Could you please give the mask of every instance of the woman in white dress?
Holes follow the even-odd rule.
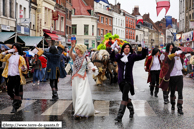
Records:
[[[81,118],[82,117],[86,117],[93,116],[95,111],[94,108],[91,92],[89,84],[88,79],[86,72],[86,67],[94,72],[95,72],[97,68],[90,62],[89,58],[87,58],[84,54],[88,47],[83,44],[78,44],[75,46],[75,43],[72,43],[71,48],[69,52],[69,54],[73,60],[73,65],[72,84],[72,95],[74,111],[74,115],[75,119]],[[76,54],[73,54],[72,52],[74,48],[75,47],[75,50]]]

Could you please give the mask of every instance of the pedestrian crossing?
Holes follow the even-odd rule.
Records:
[[[21,107],[17,110],[19,111],[23,110],[23,109],[32,104],[37,101],[35,100],[22,100],[22,102]],[[2,110],[0,110],[0,114],[11,114],[10,111],[11,111],[13,107],[12,106],[8,106],[10,107],[5,108]]]
[[[167,106],[167,110],[171,111],[171,104],[164,105],[162,99],[161,101],[157,103],[158,109],[157,107],[157,112],[155,109],[156,105],[156,103],[151,106],[150,105],[149,101],[145,100],[132,100],[135,111],[135,115],[139,117],[153,116],[157,116],[159,114],[155,113],[158,112],[160,109],[161,111],[160,113],[162,113],[162,106],[163,107]],[[40,111],[38,115],[43,116],[60,116],[64,114],[62,113],[68,112],[66,111],[72,112],[72,100],[59,100],[55,102],[53,102],[49,100],[42,100],[44,101],[48,101],[46,102],[50,104],[44,107],[47,107],[42,109],[45,109],[41,111]],[[95,114],[96,117],[103,116],[108,116],[111,114],[117,114],[119,107],[120,101],[116,101],[100,100],[94,100],[94,107],[96,112],[99,112]],[[28,110],[27,112],[33,112],[29,110],[36,110],[43,108],[39,105],[41,107],[34,103],[37,103],[37,101],[42,101],[40,100],[23,100],[22,103],[21,107],[18,110],[18,112],[21,111],[25,113],[27,109]],[[192,117],[194,115],[188,112],[194,112],[194,107],[193,107],[187,103],[182,106],[186,106],[188,110],[185,110],[185,112],[184,116]],[[0,112],[0,114],[11,115],[10,111],[12,110],[12,106],[8,106],[8,107],[2,109],[1,107]],[[34,108],[29,108],[30,106]],[[36,105],[37,105],[37,106],[33,106]]]
[[[40,115],[60,115],[69,107],[72,102],[73,101],[69,101],[59,100],[55,103],[43,113]]]

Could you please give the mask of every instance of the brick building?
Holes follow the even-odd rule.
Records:
[[[66,0],[66,44],[71,44],[71,40],[72,28],[72,16],[71,18],[73,8],[72,5],[72,0]]]
[[[110,6],[108,0],[94,0],[94,11],[97,16],[98,16],[97,27],[97,45],[99,45],[104,39],[104,35],[108,33],[114,34],[113,33],[113,12],[106,7],[109,7]],[[90,0],[85,0],[88,1]]]
[[[135,34],[136,30],[136,17],[127,12],[128,11],[123,10],[125,18],[125,40],[131,43],[134,43],[136,38],[136,32]]]
[[[65,45],[65,41],[66,31],[65,33],[66,25],[66,8],[65,10],[66,4],[66,0],[56,0],[55,9],[55,14],[58,16],[52,18],[55,18],[52,20],[55,20],[54,25],[51,26],[55,28],[52,28],[55,30],[57,35],[58,35],[59,39],[63,45]]]

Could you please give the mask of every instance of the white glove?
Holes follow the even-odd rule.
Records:
[[[2,55],[6,55],[6,53],[4,52],[2,52]]]
[[[7,51],[9,52],[7,53],[15,52],[15,49],[11,49]]]
[[[145,48],[145,44],[143,40],[141,43],[142,48]]]
[[[182,51],[180,50],[176,51],[175,53],[178,55],[182,54]]]
[[[37,47],[37,44],[34,44],[34,47]]]

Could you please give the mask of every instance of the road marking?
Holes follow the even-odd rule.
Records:
[[[138,116],[156,116],[155,112],[154,112],[146,100],[133,100],[132,102],[134,106],[135,114]]]
[[[97,116],[109,116],[109,111],[110,101],[95,101],[94,104],[94,109],[98,112],[99,110],[99,113],[94,115]]]
[[[59,100],[56,102],[49,108],[44,112],[40,115],[62,115],[62,114],[69,106],[72,102],[73,101]]]
[[[37,100],[22,100],[22,104],[21,107],[16,111],[19,111],[30,105],[36,101]],[[10,113],[13,107],[12,106],[8,106],[10,107],[4,108],[4,109],[0,111],[0,114],[12,114],[14,113]]]

